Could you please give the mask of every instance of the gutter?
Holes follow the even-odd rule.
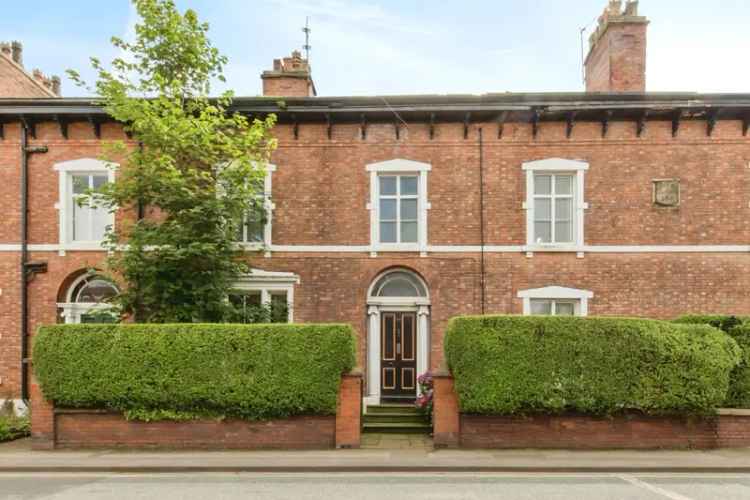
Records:
[[[28,292],[29,272],[33,273],[40,272],[43,267],[46,271],[46,265],[41,266],[30,263],[28,259],[28,166],[30,155],[36,153],[45,153],[49,150],[46,146],[28,147],[28,140],[29,129],[24,123],[21,128],[21,190],[20,197],[21,221],[20,238],[21,244],[20,267],[19,272],[20,276],[21,350],[21,397],[28,408],[29,404],[29,384],[28,367],[29,363],[28,352],[28,326],[29,322],[28,311]]]

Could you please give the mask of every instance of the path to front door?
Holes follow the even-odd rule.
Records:
[[[381,312],[381,401],[388,402],[411,402],[415,401],[417,388],[416,379],[417,356],[416,341],[416,312]]]

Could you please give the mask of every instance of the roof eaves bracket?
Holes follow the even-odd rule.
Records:
[[[675,138],[677,137],[679,131],[682,115],[682,110],[676,110],[673,115],[672,120],[672,137]]]
[[[543,113],[541,109],[536,108],[532,110],[532,118],[531,122],[532,126],[532,134],[534,139],[536,139],[539,131],[539,122]]]
[[[570,140],[575,124],[575,120],[577,113],[576,111],[572,111],[566,114],[566,138]]]
[[[498,120],[498,139],[502,139],[504,132],[504,127],[506,119],[507,121],[508,112],[504,111],[499,115]]]
[[[325,116],[327,127],[327,137],[330,141],[332,138],[332,132],[333,124],[332,117],[330,113],[326,113]]]
[[[55,113],[54,119],[57,123],[59,127],[60,133],[63,138],[67,140],[69,138],[68,133],[68,123],[66,119]]]
[[[606,110],[602,119],[601,126],[602,124],[602,138],[606,138],[608,134],[610,121],[613,115],[613,111],[611,110]]]
[[[32,139],[36,139],[36,125],[33,121],[29,120],[26,115],[20,115],[20,120],[23,126],[28,132]]]
[[[471,113],[467,112],[464,117],[463,128],[463,135],[464,139],[468,139],[469,129],[469,128],[471,121]]]
[[[88,115],[87,119],[91,126],[94,134],[97,139],[101,139],[101,123],[97,120],[95,119],[93,115]]]
[[[436,116],[434,112],[430,113],[429,130],[429,136],[430,140],[434,140],[435,130],[435,120]]]
[[[720,111],[719,109],[712,109],[707,112],[707,127],[706,132],[708,137],[711,137],[712,135],[718,120],[718,116]]]
[[[639,117],[636,124],[636,131],[637,137],[641,138],[646,128],[646,125],[649,114],[649,110],[644,110]]]
[[[362,140],[365,140],[367,136],[367,121],[365,113],[361,113],[360,116],[360,136]]]

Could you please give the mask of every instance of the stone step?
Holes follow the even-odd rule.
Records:
[[[399,423],[403,422],[414,423],[428,423],[429,421],[425,415],[418,413],[387,413],[383,412],[381,413],[369,413],[364,415],[363,420],[365,424],[370,423],[384,423],[388,422],[393,423]]]
[[[363,426],[363,432],[382,433],[415,434],[428,434],[432,431],[432,427],[428,422],[418,423],[410,423],[365,423]]]
[[[412,414],[421,414],[420,410],[412,404],[399,404],[391,403],[393,404],[368,405],[366,411],[367,414],[385,413],[393,414],[393,413],[414,415]]]

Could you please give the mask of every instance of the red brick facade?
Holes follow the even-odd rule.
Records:
[[[519,290],[556,285],[593,291],[589,315],[628,315],[667,318],[689,312],[750,314],[750,255],[746,246],[750,240],[750,139],[743,136],[741,121],[721,120],[708,138],[705,120],[685,121],[674,139],[670,121],[652,121],[639,139],[632,121],[611,122],[607,137],[602,139],[599,122],[578,122],[570,139],[566,139],[564,122],[543,123],[535,140],[529,124],[507,123],[502,138],[490,135],[484,142],[485,292],[487,313],[523,313]],[[430,292],[431,367],[438,367],[442,359],[442,333],[450,316],[481,312],[478,130],[496,131],[496,123],[473,124],[464,140],[462,123],[437,123],[432,140],[426,123],[412,123],[396,141],[391,124],[370,124],[364,140],[357,125],[336,125],[329,141],[324,124],[301,125],[297,141],[292,137],[292,125],[277,125],[280,146],[274,156],[272,248],[269,257],[251,253],[252,266],[265,270],[294,272],[300,276],[294,298],[294,321],[346,321],[360,333],[360,365],[366,367],[367,289],[381,271],[397,266],[412,269],[424,277]],[[73,273],[103,264],[104,253],[79,251],[58,252],[58,173],[52,168],[60,161],[98,157],[101,145],[87,122],[71,123],[65,140],[54,122],[37,123],[37,137],[31,145],[46,145],[50,152],[30,156],[30,260],[47,262],[49,272],[37,275],[29,284],[30,332],[40,324],[58,321],[55,307],[64,282]],[[590,163],[585,182],[585,252],[535,253],[530,257],[523,250],[526,240],[524,162],[551,157],[581,159]],[[400,157],[431,164],[428,176],[428,252],[370,254],[365,248],[370,244],[369,177],[366,164]],[[19,174],[20,170],[19,123],[5,124],[5,137],[0,142],[0,201],[7,211],[0,221],[0,346],[0,395],[19,397]],[[652,202],[652,179],[679,178],[682,198],[679,208],[657,208]],[[102,139],[125,137],[114,124],[102,124]]]
[[[420,325],[427,313],[429,368],[442,366],[442,336],[449,318],[461,314],[525,312],[519,291],[557,286],[593,293],[587,304],[588,314],[669,318],[688,312],[750,314],[750,121],[748,96],[613,94],[495,94],[483,96],[406,96],[383,98],[315,98],[309,65],[297,52],[262,75],[267,94],[285,93],[284,103],[267,99],[237,98],[238,109],[254,117],[276,112],[278,149],[273,156],[271,237],[265,252],[247,253],[254,269],[295,273],[300,279],[294,286],[293,315],[296,322],[348,322],[360,333],[358,364],[368,373],[368,289],[378,275],[387,269],[406,268],[422,276],[429,293],[428,305],[420,305]],[[29,261],[47,264],[47,272],[35,275],[28,285],[30,334],[41,324],[60,321],[56,306],[74,275],[104,263],[103,251],[63,250],[59,239],[59,178],[55,164],[100,155],[103,140],[127,139],[122,130],[87,100],[61,100],[57,103],[0,101],[0,205],[5,209],[0,222],[0,398],[20,398],[21,327],[20,318],[21,122],[33,133],[29,146],[47,146],[48,152],[29,156]],[[554,158],[587,164],[582,190],[583,242],[560,252],[527,247],[527,162]],[[420,251],[378,251],[372,246],[371,165],[392,160],[418,161],[426,167],[426,240]],[[634,2],[612,2],[595,37],[588,69],[610,88],[602,90],[639,90],[645,80],[645,20],[637,16]],[[654,202],[654,180],[678,180],[679,205],[663,207]]]

